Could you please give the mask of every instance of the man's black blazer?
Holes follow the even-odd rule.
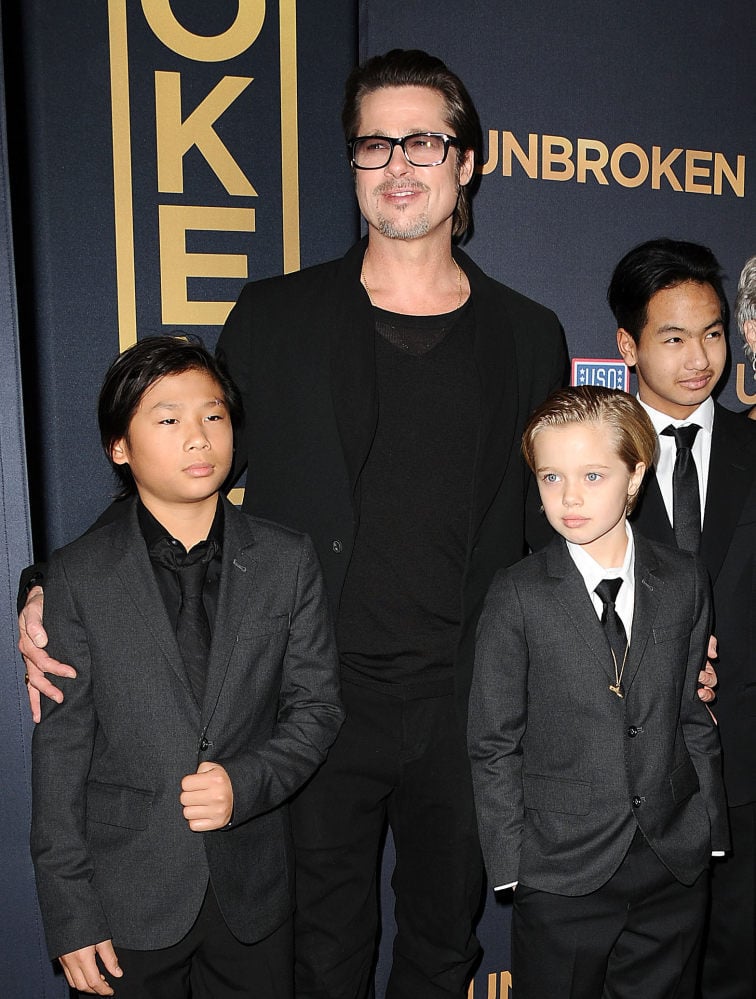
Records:
[[[374,321],[370,301],[359,280],[366,243],[364,239],[340,259],[285,276],[247,284],[230,314],[217,347],[242,392],[246,413],[246,431],[241,456],[248,469],[244,509],[306,532],[312,538],[323,566],[329,596],[336,613],[353,545],[359,509],[359,474],[370,448],[378,417],[374,348]],[[531,411],[565,380],[567,361],[563,335],[554,313],[486,276],[464,253],[455,249],[453,254],[469,280],[474,318],[474,353],[480,384],[481,420],[474,481],[473,512],[462,598],[462,624],[456,671],[457,690],[464,713],[472,668],[475,625],[489,582],[497,568],[515,563],[526,551],[525,505],[530,480],[519,452],[521,434]],[[543,543],[543,518],[533,517],[532,546]]]
[[[730,807],[756,801],[756,422],[716,404],[700,555],[709,572],[714,592],[714,633],[718,640],[719,659],[716,665],[719,681],[714,711],[719,722],[723,751],[725,781]],[[633,518],[638,528],[647,536],[674,545],[674,536],[656,479],[651,472]]]

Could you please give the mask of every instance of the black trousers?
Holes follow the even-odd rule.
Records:
[[[638,832],[622,864],[605,885],[588,895],[571,897],[543,892],[519,884],[515,890],[512,929],[512,999],[681,999],[694,997],[698,957],[708,896],[709,872],[703,872],[692,886],[680,885],[659,860]]]
[[[342,689],[347,719],[325,763],[293,804],[292,815],[297,869],[297,909],[295,915],[296,999],[364,999],[371,994],[378,925],[377,882],[381,846],[388,821],[395,841],[396,865],[392,881],[397,929],[386,999],[463,999],[480,949],[472,926],[482,898],[482,864],[477,836],[468,759],[452,696],[407,700],[345,682]]]
[[[756,995],[756,802],[729,808],[732,848],[732,853],[725,858],[716,858],[712,865],[711,899],[707,929],[705,933],[701,995],[704,999],[753,999]]]
[[[251,944],[240,943],[226,926],[210,885],[208,891],[196,921],[187,935],[175,945],[157,950],[130,950],[114,945],[123,973],[122,979],[106,976],[118,999],[245,999],[293,999],[293,968],[292,919],[288,920],[268,937]]]

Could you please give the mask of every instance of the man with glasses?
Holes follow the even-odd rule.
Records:
[[[245,287],[226,324],[218,346],[244,396],[247,439],[236,448],[249,468],[244,509],[309,533],[321,559],[337,628],[347,720],[324,765],[292,806],[297,873],[296,976],[298,999],[362,999],[370,994],[378,929],[377,870],[387,822],[395,843],[396,936],[388,999],[463,999],[480,949],[472,927],[482,899],[482,871],[464,737],[476,622],[490,578],[525,554],[526,474],[519,453],[520,434],[530,413],[565,377],[566,355],[560,327],[553,313],[489,278],[452,243],[470,228],[470,188],[481,137],[478,117],[463,84],[441,61],[422,52],[394,50],[355,69],[347,83],[342,119],[359,203],[368,235],[339,260]]]
[[[359,999],[369,994],[376,946],[378,857],[388,821],[398,857],[393,879],[397,932],[388,998],[463,997],[480,950],[472,928],[481,900],[482,874],[464,738],[476,618],[493,572],[523,556],[526,479],[518,450],[521,430],[531,410],[563,379],[566,359],[559,324],[552,313],[486,277],[451,241],[470,227],[470,188],[480,133],[478,117],[463,84],[439,60],[421,52],[397,50],[367,61],[347,81],[342,120],[360,208],[368,235],[342,259],[287,277],[247,285],[219,341],[247,404],[248,509],[306,531],[313,537],[324,566],[337,627],[347,721],[324,766],[295,802],[297,995],[303,999]]]

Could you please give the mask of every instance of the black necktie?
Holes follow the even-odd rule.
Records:
[[[684,427],[668,427],[662,431],[662,435],[674,437],[677,449],[673,475],[673,526],[676,543],[680,549],[697,553],[700,544],[701,530],[701,511],[698,475],[692,451],[692,447],[700,427],[694,424]]]
[[[210,626],[202,598],[208,563],[207,557],[203,557],[199,560],[178,566],[176,570],[181,590],[181,601],[176,628],[176,637],[195,699],[200,706],[203,700],[211,638]]]
[[[610,690],[620,697],[624,696],[621,684],[627,654],[628,642],[624,626],[616,610],[615,603],[617,595],[622,584],[622,578],[602,579],[596,587],[595,591],[604,604],[601,619],[612,654],[615,670],[615,684],[610,686]]]

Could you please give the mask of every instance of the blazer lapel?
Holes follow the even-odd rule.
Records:
[[[700,555],[709,572],[712,582],[716,580],[750,489],[753,484],[756,464],[754,442],[755,436],[742,418],[717,405],[715,409],[711,453]],[[743,420],[742,428],[738,421]]]
[[[517,345],[506,315],[502,314],[501,303],[493,296],[490,284],[476,265],[461,251],[454,249],[454,256],[469,280],[475,321],[474,356],[480,383],[480,422],[476,460],[475,487],[473,502],[473,535],[474,537],[507,471],[508,466],[519,446],[516,433],[519,398]]]
[[[155,576],[138,522],[136,501],[119,524],[120,531],[114,536],[114,544],[121,549],[121,554],[114,567],[129,598],[152,635],[156,645],[188,694],[189,699],[196,709],[196,704],[172,627]]]
[[[656,477],[656,470],[654,466],[648,471],[639,503],[637,509],[631,517],[631,522],[636,523],[640,530],[652,538],[675,547],[676,545],[673,529],[664,503],[658,481]]]
[[[634,532],[635,550],[635,585],[633,618],[631,639],[623,677],[623,685],[626,692],[630,689],[643,657],[659,608],[660,601],[663,595],[663,581],[656,576],[654,571],[657,565],[657,561],[650,547],[639,533]]]
[[[378,411],[375,366],[374,323],[370,301],[360,282],[361,267],[368,241],[364,239],[346,254],[341,263],[341,268],[331,291],[331,300],[324,304],[324,309],[331,317],[330,346],[331,388],[335,415],[352,491],[354,492],[358,478],[374,436]]]
[[[254,544],[253,532],[245,516],[224,499],[224,531],[221,582],[211,645],[202,714],[203,726],[207,726],[215,711],[236,642],[238,629],[252,594],[257,565],[253,552]]]
[[[556,596],[571,624],[575,629],[579,637],[579,643],[585,646],[588,654],[603,671],[609,682],[614,683],[615,677],[610,648],[600,621],[593,606],[582,576],[570,556],[563,538],[556,538],[547,548],[547,564],[549,575],[560,580],[556,589]]]

